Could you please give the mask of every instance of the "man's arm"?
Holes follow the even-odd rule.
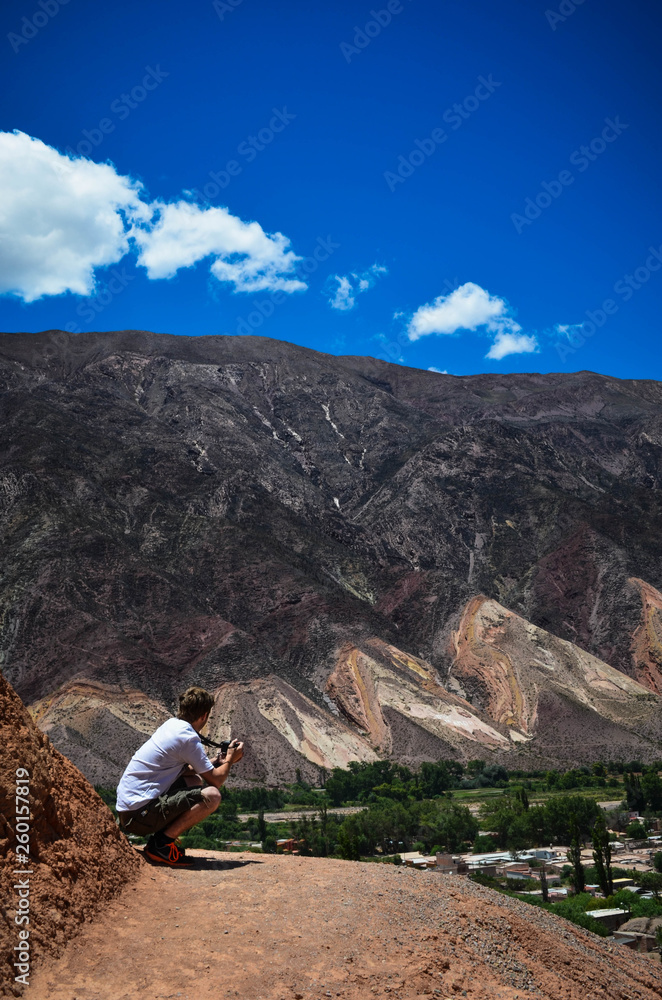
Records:
[[[234,742],[228,749],[226,754],[221,760],[220,756],[216,758],[217,763],[211,771],[205,772],[202,776],[206,782],[218,788],[222,786],[228,778],[230,771],[232,765],[240,760],[243,756],[243,743],[239,742]]]

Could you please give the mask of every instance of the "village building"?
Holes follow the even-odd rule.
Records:
[[[657,946],[657,932],[662,926],[662,917],[638,917],[625,921],[613,935],[616,942],[626,945],[634,950],[645,952],[653,951]]]
[[[587,916],[592,917],[608,929],[613,932],[619,929],[624,922],[628,919],[628,912],[619,908],[606,908],[591,911],[587,911]]]

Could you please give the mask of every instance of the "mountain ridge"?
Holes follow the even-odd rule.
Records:
[[[424,714],[415,720],[392,693],[403,684],[418,705],[426,682],[436,685],[439,706],[452,696],[453,640],[468,605],[480,596],[634,679],[643,680],[652,692],[662,692],[662,383],[623,381],[593,373],[447,376],[368,359],[325,355],[283,341],[234,337],[173,337],[132,330],[106,334],[0,334],[0,407],[6,432],[0,473],[0,527],[3,541],[0,653],[3,671],[75,758],[94,757],[80,714],[80,692],[67,702],[70,684],[97,683],[140,692],[166,712],[180,688],[195,681],[220,692],[225,684],[246,685],[245,717],[263,725],[261,684],[282,684],[317,706],[320,726],[348,725],[368,754],[397,745],[425,746],[418,754],[466,755],[476,748],[432,733]],[[344,648],[353,648],[385,699],[379,739],[366,741],[347,703],[335,704],[327,686]],[[555,761],[541,719],[581,711],[556,690],[544,691],[532,741],[526,733],[516,747],[503,723],[490,714],[490,698],[471,704],[456,692],[473,725],[506,740],[511,755]],[[640,734],[622,720],[609,720],[613,741],[623,754],[629,745],[645,756],[661,756],[655,725]],[[264,738],[288,756],[290,770],[301,753],[297,728],[273,727]],[[406,681],[397,657],[422,662],[435,680]],[[314,776],[317,750],[299,758],[305,772]],[[60,698],[57,717],[43,708],[44,699]],[[123,694],[109,716],[121,715]],[[77,703],[67,721],[62,705]]]

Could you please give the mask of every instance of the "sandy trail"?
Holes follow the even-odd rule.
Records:
[[[662,992],[662,968],[658,960],[617,948],[539,910],[498,895],[459,877],[424,874],[384,865],[291,857],[195,851],[197,869],[174,871],[145,864],[137,882],[114,901],[67,946],[64,956],[37,969],[27,995],[30,1000],[196,1000],[241,996],[242,1000],[304,1000],[339,996],[351,1000],[378,997],[426,998],[467,997],[479,1000],[520,1000],[532,996],[554,1000],[658,1000]]]
[[[302,807],[299,811],[273,811],[264,813],[264,818],[266,822],[274,823],[285,821],[299,820],[305,817],[313,818],[319,816],[319,809]],[[366,810],[367,806],[356,806],[336,807],[328,808],[327,813],[331,815],[345,816]],[[243,822],[250,818],[257,818],[258,812],[238,813],[238,819]]]

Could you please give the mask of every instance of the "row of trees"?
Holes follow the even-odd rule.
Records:
[[[508,788],[516,775],[521,778],[523,786],[534,789],[532,778],[542,779],[549,790],[569,791],[606,783],[607,767],[599,762],[591,768],[584,766],[562,773],[554,771],[510,772],[500,765],[487,764],[484,760],[473,760],[465,766],[456,761],[423,762],[416,773],[405,766],[388,761],[376,761],[371,763],[351,762],[347,769],[334,768],[330,775],[322,769],[319,780],[326,787],[315,789],[298,775],[296,783],[283,788],[224,788],[224,801],[228,808],[227,816],[237,812],[281,809],[288,804],[317,806],[324,801],[333,806],[355,803],[377,803],[384,800],[404,803],[434,798],[456,789],[481,788]],[[662,781],[656,769],[658,762],[646,768],[634,760],[629,766],[639,765],[641,774],[631,770],[624,772],[624,787],[628,808],[637,811],[662,811]],[[536,817],[535,812],[521,831],[526,840],[531,838],[528,828]],[[609,768],[620,774],[624,765],[614,764]],[[515,846],[504,842],[500,831],[499,846]],[[501,810],[507,812],[509,799]]]
[[[316,815],[304,817],[291,823],[291,834],[300,844],[300,853],[321,857],[335,855],[350,860],[373,855],[378,851],[387,856],[416,848],[430,852],[467,850],[478,834],[478,823],[467,808],[446,799],[404,803],[388,800],[373,804],[361,812],[345,817],[330,814],[324,802]],[[238,820],[235,803],[223,801],[217,812],[185,835],[185,846],[215,848],[219,841],[244,837],[261,842],[265,851],[275,852],[278,829],[265,821],[263,810],[243,824]]]
[[[382,797],[402,802],[408,799],[419,801],[441,795],[450,790],[463,788],[507,787],[509,780],[508,771],[500,765],[489,765],[483,760],[470,761],[465,768],[459,761],[442,761],[436,763],[423,762],[417,772],[413,772],[405,766],[387,761],[365,762],[350,762],[348,769],[334,768],[326,782],[326,793],[329,803],[334,806],[355,802],[374,802]]]
[[[423,763],[416,773],[402,765],[384,761],[370,763],[352,762],[347,769],[334,768],[326,783],[327,800],[334,806],[355,802],[370,802],[382,798],[390,798],[396,801],[419,800],[457,789],[505,788],[517,780],[530,789],[541,786],[533,784],[537,778],[547,790],[561,792],[600,787],[621,788],[621,783],[617,775],[623,775],[628,807],[638,811],[662,811],[662,781],[657,771],[662,768],[662,760],[645,767],[638,761],[631,761],[628,765],[596,763],[590,767],[583,765],[564,772],[555,771],[509,772],[505,767],[482,760],[472,760],[465,766],[455,761],[440,761],[436,763]]]
[[[593,799],[577,794],[556,794],[540,805],[530,805],[526,788],[537,789],[530,778],[535,776],[559,791],[606,779],[608,767],[600,763],[566,772],[521,772],[522,787],[512,787],[512,775],[499,765],[489,765],[483,760],[472,760],[465,766],[455,761],[426,762],[415,772],[400,764],[383,760],[370,763],[352,761],[347,769],[337,768],[320,776],[325,789],[314,789],[297,775],[297,783],[282,789],[225,789],[223,803],[218,811],[188,836],[200,842],[190,846],[215,846],[216,841],[249,837],[265,844],[266,850],[275,850],[277,835],[283,828],[264,823],[264,810],[282,808],[287,802],[318,807],[318,817],[303,819],[291,829],[293,836],[305,842],[304,850],[317,855],[339,854],[347,859],[370,855],[378,849],[385,853],[396,853],[415,844],[428,851],[436,849],[458,851],[473,842],[475,851],[508,850],[516,852],[541,842],[570,844],[576,885],[582,887],[581,846],[593,837],[598,881],[609,886],[611,862],[604,816]],[[624,772],[624,787],[630,809],[662,808],[662,782],[654,765],[646,768],[634,760]],[[481,808],[481,825],[490,834],[479,834],[478,825],[467,809],[450,800],[451,789],[502,787],[506,794],[488,799]],[[327,813],[327,804],[334,806],[359,802],[369,807],[361,813],[343,820]],[[258,811],[259,816],[241,824],[238,811]],[[620,774],[625,765],[614,764],[608,768]]]
[[[644,769],[641,775],[634,772],[627,773],[624,779],[625,795],[629,809],[641,813],[647,810],[654,812],[662,811],[662,781],[656,769],[651,767]]]
[[[594,800],[584,796],[559,794],[548,799],[544,804],[530,806],[525,789],[520,789],[511,794],[489,800],[481,806],[481,826],[490,830],[490,839],[494,848],[516,852],[534,844],[569,844],[576,832],[582,840],[590,838],[594,825],[602,813]],[[487,847],[486,838],[482,838],[480,847]]]
[[[407,798],[420,800],[437,796],[454,789],[505,788],[515,781],[532,790],[536,780],[542,781],[550,791],[569,791],[606,784],[610,776],[623,775],[628,808],[638,811],[662,811],[662,780],[658,773],[662,768],[662,759],[647,766],[636,760],[628,762],[596,763],[590,767],[583,765],[565,772],[537,770],[527,771],[517,770],[509,771],[503,766],[478,759],[467,762],[466,766],[456,761],[424,762],[415,773],[405,766],[387,761],[369,763],[351,762],[347,769],[335,768],[329,775],[325,768],[320,768],[319,787],[315,788],[303,780],[298,769],[296,783],[283,787],[224,788],[224,798],[233,800],[240,811],[281,809],[285,804],[317,805],[326,793],[326,800],[333,806],[354,802],[368,802],[382,797],[404,802]],[[115,797],[112,789],[96,788],[114,806]]]
[[[338,830],[337,845],[339,856],[349,860],[358,860],[363,856],[374,855],[378,849],[386,856],[415,848],[428,852],[465,850],[474,840],[478,832],[478,823],[467,808],[447,800],[404,803],[399,802],[372,804],[368,809],[346,817]]]
[[[585,765],[580,767],[571,769],[565,772],[549,771],[545,773],[545,781],[547,789],[551,791],[598,787],[618,787],[620,783],[615,775],[610,778],[603,774],[597,774]],[[601,770],[605,769],[600,765]]]

